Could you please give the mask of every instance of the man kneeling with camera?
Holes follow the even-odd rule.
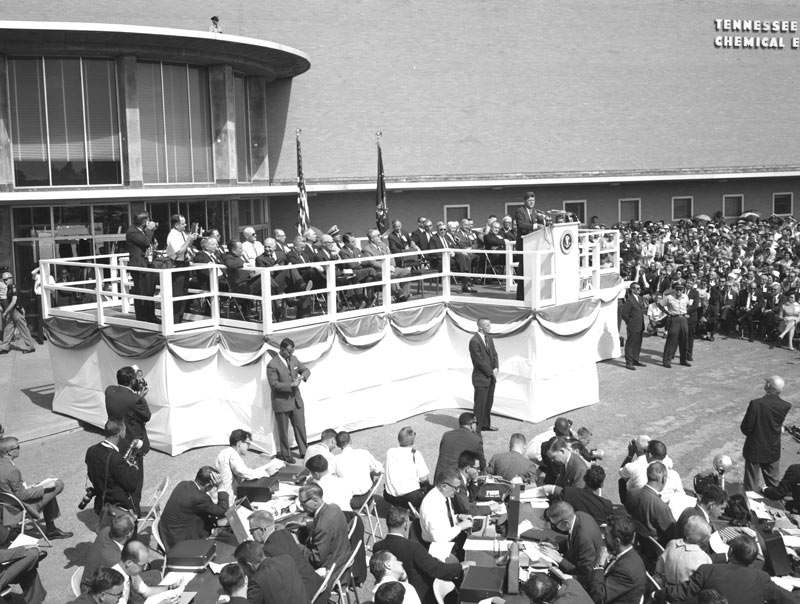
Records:
[[[98,530],[110,525],[114,517],[123,513],[132,514],[134,518],[138,517],[138,504],[133,497],[139,475],[139,471],[135,464],[136,445],[142,442],[137,440],[132,441],[128,450],[124,455],[119,449],[120,441],[126,440],[126,427],[124,421],[117,419],[109,419],[105,425],[105,440],[89,448],[86,453],[85,460],[88,476],[93,487],[88,488],[85,496],[79,504],[79,509],[84,509],[93,496],[95,497],[94,510],[98,517]]]

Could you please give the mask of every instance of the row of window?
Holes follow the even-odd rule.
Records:
[[[115,60],[109,59],[19,57],[8,59],[8,80],[10,107],[11,139],[16,188],[123,184],[121,128]],[[137,85],[144,184],[214,182],[209,79],[206,67],[140,61],[137,65]],[[238,180],[245,183],[251,180],[246,77],[236,74],[234,85],[236,116]]]
[[[694,198],[690,196],[671,197],[671,221],[691,219],[695,216],[694,209]],[[641,198],[624,198],[618,200],[618,221],[624,222],[641,220]],[[738,218],[747,210],[744,205],[744,195],[724,195],[721,210],[725,219],[733,219]],[[783,216],[793,214],[793,193],[773,193],[772,200],[772,214]],[[583,225],[588,224],[587,215],[587,200],[566,200],[562,202],[562,210],[575,214]],[[471,217],[471,209],[469,204],[444,205],[444,220],[448,221]],[[517,202],[506,202],[504,208],[505,214],[513,216],[514,211],[523,205]]]

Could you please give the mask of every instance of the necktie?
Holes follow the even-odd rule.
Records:
[[[290,359],[286,359],[286,363],[290,374],[291,380],[295,379],[294,371],[290,362]]]
[[[451,505],[451,500],[448,498],[446,498],[446,504],[448,519],[451,527],[455,526],[454,521]]]

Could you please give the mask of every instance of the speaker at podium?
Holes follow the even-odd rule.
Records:
[[[568,222],[551,224],[522,237],[523,252],[537,252],[525,254],[523,259],[525,280],[524,285],[524,300],[533,309],[566,304],[578,301],[580,285],[578,241],[579,222]]]

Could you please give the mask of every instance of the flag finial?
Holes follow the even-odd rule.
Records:
[[[382,131],[377,131],[375,132],[376,140],[379,142],[383,135]]]
[[[299,137],[302,133],[302,129],[296,127],[295,132],[296,137]]]

